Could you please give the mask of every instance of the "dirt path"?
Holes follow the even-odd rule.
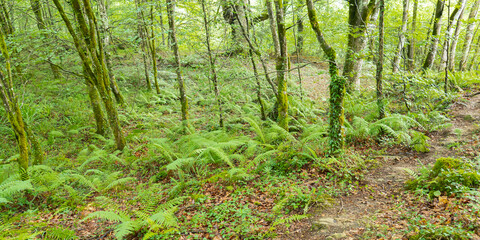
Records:
[[[403,197],[405,180],[408,179],[408,173],[403,169],[408,168],[414,170],[424,165],[430,164],[440,157],[455,157],[460,155],[465,156],[465,152],[452,150],[451,146],[471,141],[473,136],[478,128],[474,123],[480,119],[480,94],[474,97],[462,99],[451,106],[449,113],[452,126],[446,130],[431,134],[430,146],[430,153],[421,154],[411,151],[402,151],[379,157],[382,166],[370,172],[360,184],[359,188],[351,194],[337,199],[335,205],[324,210],[320,210],[306,221],[301,223],[297,229],[278,238],[283,239],[359,239],[361,234],[365,231],[367,227],[383,221],[389,221],[390,217],[385,215],[392,214],[398,207],[398,200]],[[402,239],[402,236],[390,235],[382,239]],[[477,154],[472,150],[472,155]]]

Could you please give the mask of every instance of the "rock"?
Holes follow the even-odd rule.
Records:
[[[345,233],[336,233],[326,238],[328,240],[332,240],[346,238],[347,236],[347,234]]]
[[[327,228],[331,226],[337,225],[335,219],[331,218],[322,218],[317,220],[312,224],[312,228],[318,230]]]

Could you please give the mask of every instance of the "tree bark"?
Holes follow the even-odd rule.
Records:
[[[347,80],[347,91],[352,92],[356,88],[360,87],[359,77],[363,64],[363,57],[361,53],[365,47],[366,43],[365,35],[369,19],[375,8],[375,0],[370,0],[367,5],[367,0],[348,0],[349,6],[349,13],[348,22],[349,26],[347,51],[344,66],[343,75]]]
[[[410,37],[408,45],[407,60],[407,67],[409,71],[413,71],[415,68],[415,50],[416,41],[415,37],[417,21],[418,11],[418,4],[419,0],[413,0],[414,2],[413,12],[411,29],[410,30]]]
[[[459,0],[449,18],[449,21],[448,26],[446,31],[446,35],[443,48],[442,50],[441,61],[439,66],[439,70],[444,70],[447,65],[449,49],[449,46],[451,46],[452,38],[453,36],[454,26],[456,26],[457,22],[460,18],[462,12],[465,5],[466,0]]]
[[[117,103],[121,105],[125,104],[124,98],[119,89],[114,73],[113,73],[110,47],[110,38],[111,34],[109,26],[109,22],[107,5],[105,0],[97,0],[99,9],[99,13],[101,21],[101,32],[103,36],[103,40],[105,59],[108,72],[110,80],[110,87]]]
[[[217,102],[219,118],[219,123],[220,127],[224,127],[223,115],[222,106],[221,102],[219,89],[218,84],[218,77],[216,71],[215,60],[213,56],[210,44],[210,36],[209,19],[205,4],[205,0],[201,0],[201,3],[203,12],[203,16],[205,32],[206,39],[205,39],[207,47],[208,55],[210,66],[210,70],[212,75],[212,79],[214,90],[215,97]]]
[[[20,175],[22,180],[28,180],[28,167],[29,163],[28,154],[28,142],[26,129],[18,101],[13,89],[13,75],[11,69],[10,56],[6,44],[3,29],[0,33],[0,50],[5,60],[5,66],[7,74],[6,79],[2,72],[0,72],[0,95],[9,121],[16,138],[19,155],[18,162]]]
[[[405,36],[407,30],[408,18],[409,4],[409,0],[403,0],[403,7],[402,24],[399,35],[399,41],[397,47],[396,53],[393,62],[393,73],[399,72],[398,71],[400,67],[400,62],[402,57],[402,53],[404,48],[405,42],[406,37]]]
[[[277,76],[278,96],[278,117],[277,121],[280,127],[281,127],[288,131],[288,106],[287,83],[286,75],[287,65],[287,51],[286,32],[284,14],[284,4],[283,0],[275,0],[277,27],[278,34],[280,46],[280,54],[277,58],[276,63]]]
[[[448,68],[450,71],[454,71],[455,69],[455,62],[456,52],[458,41],[459,36],[460,34],[462,21],[462,17],[465,9],[465,6],[461,11],[460,16],[457,22],[454,35],[452,39],[452,43],[450,48],[450,52],[448,58],[449,58],[448,63]]]
[[[472,7],[468,18],[468,22],[463,48],[459,65],[459,70],[461,71],[465,70],[471,47],[471,46],[473,39],[475,24],[475,20],[477,17],[480,4],[480,0],[477,0]]]
[[[153,6],[151,6],[150,11],[151,23],[150,28],[151,26],[150,32],[151,30],[150,41],[150,49],[151,53],[152,63],[154,78],[154,83],[157,95],[158,94],[160,94],[160,89],[158,83],[158,71],[157,64],[156,45],[154,27],[153,22],[154,24]],[[148,32],[147,30],[147,34],[148,36]],[[170,31],[170,35],[172,34]]]
[[[317,40],[328,59],[329,63],[329,74],[331,79],[330,88],[329,126],[329,154],[334,156],[340,154],[343,150],[345,143],[344,121],[345,121],[343,104],[346,91],[346,82],[345,78],[339,75],[338,66],[336,60],[336,51],[327,43],[319,26],[314,6],[312,0],[306,0],[307,7],[310,23],[316,35]]]
[[[422,69],[425,71],[431,68],[435,59],[436,54],[438,46],[439,39],[439,35],[441,28],[441,20],[443,13],[445,4],[445,0],[438,0],[436,5],[434,19],[434,23],[431,38],[431,42],[428,53],[423,65]]]
[[[240,27],[241,25],[246,26],[245,18],[245,14],[243,6],[244,6],[244,0],[221,0],[222,7],[224,20],[229,24],[231,28],[232,48],[229,54],[234,55],[245,52],[246,45],[245,40],[242,36],[242,33]]]
[[[188,119],[188,100],[186,95],[185,84],[182,77],[181,70],[180,60],[178,47],[178,43],[176,37],[175,21],[174,16],[174,11],[175,5],[174,0],[166,0],[167,8],[168,21],[170,30],[170,34],[172,46],[173,53],[175,58],[176,71],[180,94],[181,109],[182,115],[182,120],[185,124],[189,124],[186,122]]]
[[[110,83],[108,72],[105,62],[105,58],[103,44],[100,38],[97,21],[90,4],[90,0],[83,0],[83,5],[77,0],[72,0],[71,2],[74,14],[80,30],[78,34],[75,31],[62,6],[58,0],[53,0],[55,5],[63,20],[68,30],[74,41],[75,46],[80,57],[85,70],[94,83],[101,96],[101,99],[106,110],[109,123],[114,135],[117,149],[122,151],[125,146],[125,141],[118,119],[118,113],[113,101],[111,94]],[[78,36],[79,34],[82,38]]]
[[[276,27],[276,22],[271,0],[266,0],[266,5],[269,18],[269,22],[270,30],[272,37],[273,46],[274,46],[275,57],[278,57],[280,54],[280,46],[277,32]]]
[[[383,74],[384,52],[384,10],[385,6],[384,0],[380,0],[380,10],[379,27],[378,25],[379,33],[378,56],[377,62],[376,77],[376,83],[377,87],[376,91],[377,99],[377,103],[380,120],[385,117],[385,109],[383,91]]]

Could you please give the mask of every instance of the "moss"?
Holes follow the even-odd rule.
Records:
[[[480,175],[475,167],[470,163],[459,159],[451,158],[439,158],[431,169],[415,179],[407,182],[406,188],[411,190],[420,189],[427,190],[430,196],[434,195],[443,194],[447,195],[467,192],[472,188],[476,188],[480,186]]]

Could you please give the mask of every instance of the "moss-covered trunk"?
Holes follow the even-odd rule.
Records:
[[[370,0],[367,5],[367,0],[348,0],[349,10],[348,25],[349,23],[347,50],[343,72],[343,76],[348,79],[347,90],[350,92],[360,87],[359,77],[363,64],[363,57],[361,53],[366,44],[366,39],[365,35],[369,19],[375,8],[375,0]]]
[[[344,123],[345,119],[344,114],[344,109],[343,104],[346,91],[346,82],[345,77],[339,76],[335,50],[327,43],[319,26],[314,6],[312,0],[306,0],[306,1],[310,23],[316,35],[316,37],[322,49],[327,56],[329,64],[329,74],[331,79],[330,88],[329,128],[329,155],[339,155],[343,150],[345,142]]]
[[[288,131],[288,106],[287,83],[286,75],[287,67],[287,49],[286,32],[284,14],[284,5],[283,0],[275,0],[277,27],[280,49],[280,54],[277,58],[276,65],[277,75],[278,99],[278,116],[277,121],[280,126]]]
[[[385,117],[385,109],[383,91],[383,75],[384,53],[384,15],[385,5],[384,0],[380,0],[380,16],[378,29],[379,31],[378,56],[377,61],[376,78],[377,92],[376,90],[377,98],[377,103],[380,120]]]
[[[168,21],[169,25],[172,48],[175,59],[175,65],[178,85],[180,93],[181,110],[182,116],[182,121],[187,125],[188,115],[188,100],[186,94],[186,90],[184,81],[182,77],[178,44],[176,37],[175,22],[174,13],[175,5],[174,0],[166,0],[167,6]]]
[[[22,180],[28,180],[28,167],[29,163],[28,150],[28,142],[26,129],[18,102],[13,89],[13,78],[10,61],[10,57],[5,40],[5,36],[3,32],[4,31],[0,31],[0,50],[2,54],[5,59],[5,67],[7,74],[6,78],[0,71],[0,96],[5,109],[7,114],[7,117],[10,123],[15,135],[19,152],[19,156],[18,160],[19,168],[20,175]]]

